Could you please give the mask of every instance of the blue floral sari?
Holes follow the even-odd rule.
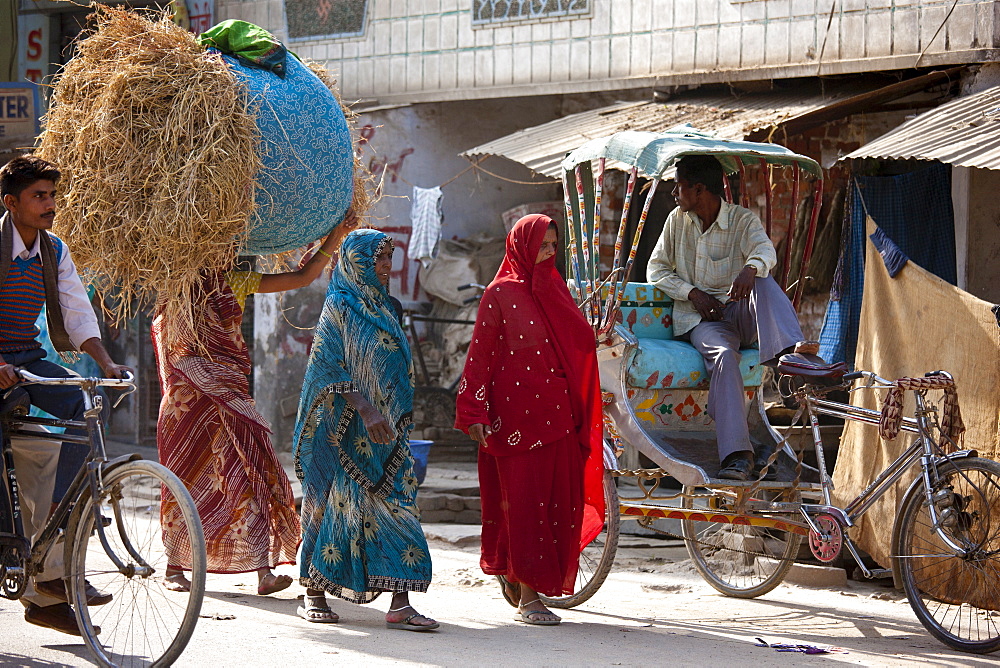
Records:
[[[383,232],[368,229],[352,231],[344,240],[314,338],[299,406],[293,446],[297,474],[303,485],[302,520],[303,539],[300,563],[300,584],[357,603],[371,602],[383,591],[426,591],[431,580],[431,560],[415,506],[417,485],[407,439],[412,427],[413,382],[410,349],[387,292],[378,280],[374,266],[375,256],[392,241]],[[343,393],[359,392],[386,417],[397,435],[392,443],[382,444],[370,439],[362,419]]]

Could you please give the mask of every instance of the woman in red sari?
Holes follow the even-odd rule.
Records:
[[[500,576],[505,582],[505,598],[518,604],[518,619],[530,624],[553,625],[561,621],[539,601],[539,595],[558,596],[573,593],[580,552],[601,531],[604,515],[601,405],[594,333],[576,305],[555,266],[557,231],[554,221],[543,215],[529,215],[519,220],[507,236],[505,257],[496,277],[483,294],[458,396],[456,426],[480,443],[479,466],[483,522],[481,567],[488,574]]]

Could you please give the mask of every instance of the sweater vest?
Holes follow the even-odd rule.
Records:
[[[0,287],[0,354],[32,350],[41,347],[39,340],[40,331],[36,324],[45,301],[45,293],[41,255],[40,253],[26,260],[17,256],[13,259],[6,279]],[[63,253],[63,244],[56,236],[50,235],[57,257],[61,260]]]

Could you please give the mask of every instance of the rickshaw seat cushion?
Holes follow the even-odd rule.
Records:
[[[628,383],[631,387],[648,389],[655,388],[669,389],[684,388],[707,388],[709,379],[702,356],[689,342],[678,340],[665,340],[649,338],[639,338],[637,348],[633,354],[628,366]],[[740,368],[745,387],[758,387],[762,381],[763,368],[760,363],[759,352],[755,347],[741,350]]]

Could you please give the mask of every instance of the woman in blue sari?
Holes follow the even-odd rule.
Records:
[[[422,631],[438,628],[438,623],[420,614],[409,604],[409,591],[426,591],[431,579],[431,558],[418,518],[415,500],[417,485],[407,439],[412,427],[413,380],[410,350],[387,289],[393,249],[391,238],[375,229],[353,230],[344,240],[316,331],[305,377],[293,444],[297,474],[303,485],[300,583],[308,589],[298,615],[311,622],[330,623],[340,619],[326,603],[325,592],[355,603],[369,603],[385,591],[394,594],[385,620],[389,628]]]

